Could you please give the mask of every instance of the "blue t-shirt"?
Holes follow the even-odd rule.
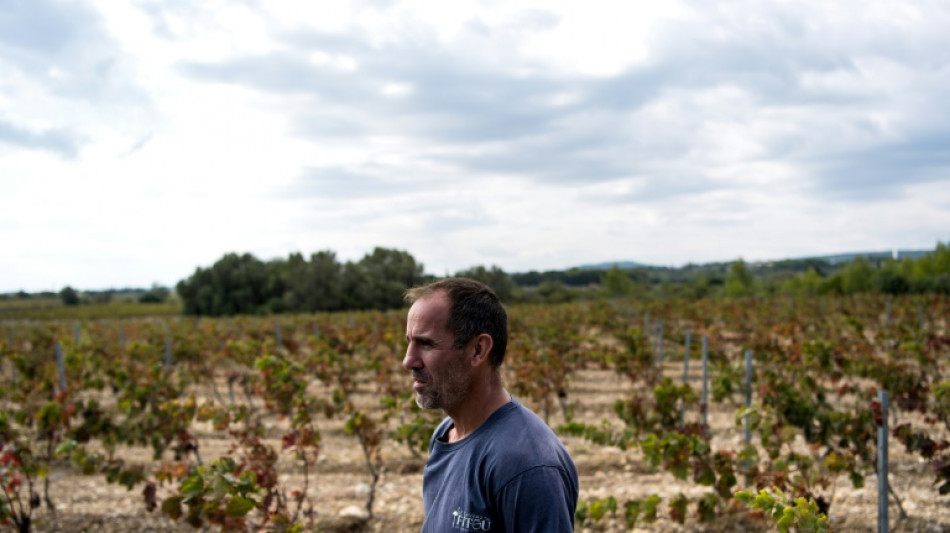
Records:
[[[496,410],[475,432],[460,441],[447,443],[447,434],[454,424],[447,417],[434,432],[429,448],[430,454],[424,473],[423,494],[425,517],[422,533],[465,532],[553,533],[574,531],[573,522],[579,487],[575,465],[557,436],[537,415],[514,400]]]

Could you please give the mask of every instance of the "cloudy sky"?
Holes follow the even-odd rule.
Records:
[[[378,245],[408,251],[434,275],[478,265],[497,265],[508,271],[559,269],[586,263],[623,260],[673,266],[693,262],[776,259],[870,250],[930,249],[950,239],[950,4],[946,0],[646,1],[457,0],[317,2],[269,0],[0,0],[0,291],[171,285],[230,252],[248,252],[265,259],[332,249],[340,261],[357,260]]]

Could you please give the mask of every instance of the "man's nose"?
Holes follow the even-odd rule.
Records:
[[[407,348],[405,356],[402,362],[402,367],[408,370],[416,369],[421,367],[421,359],[416,355],[415,350],[411,342]]]

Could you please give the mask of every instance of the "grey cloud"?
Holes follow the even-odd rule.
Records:
[[[814,192],[837,200],[860,201],[867,200],[888,199],[903,196],[906,186],[914,183],[945,182],[950,188],[950,131],[939,131],[904,139],[897,142],[844,152],[813,162],[816,178],[810,185]]]
[[[672,95],[693,94],[726,86],[739,88],[748,99],[749,116],[757,111],[782,112],[790,124],[775,124],[781,132],[755,141],[763,151],[752,164],[766,159],[816,172],[812,185],[817,193],[879,196],[892,193],[896,182],[947,179],[939,145],[950,132],[942,125],[930,131],[911,126],[905,139],[842,143],[836,134],[812,125],[851,119],[882,105],[900,105],[890,96],[856,90],[852,95],[802,84],[803,73],[861,75],[856,59],[869,56],[934,68],[934,58],[921,43],[910,43],[887,19],[851,32],[839,22],[827,23],[800,6],[767,6],[738,2],[725,9],[706,3],[693,3],[700,16],[656,28],[649,60],[616,76],[604,78],[556,75],[513,54],[508,65],[480,61],[477,53],[443,49],[423,33],[401,43],[376,47],[368,35],[307,32],[277,36],[285,46],[267,56],[237,58],[221,64],[183,63],[182,72],[195,79],[244,85],[277,94],[295,95],[293,110],[295,132],[318,141],[326,136],[357,142],[365,135],[391,135],[412,138],[422,144],[442,147],[432,159],[458,167],[458,173],[522,176],[547,183],[570,185],[637,177],[654,183],[631,197],[656,199],[718,186],[703,177],[710,162],[692,154],[704,152],[695,133],[711,120],[730,121],[727,111],[702,108],[700,102],[679,110],[681,121],[663,138],[650,134],[655,125],[633,122],[638,110],[667,101]],[[352,73],[308,61],[317,52],[353,57],[359,68]],[[556,16],[536,11],[519,20],[525,32],[557,24]],[[415,90],[396,98],[381,95],[380,87],[388,83],[405,83]],[[475,19],[468,24],[472,34],[489,40],[500,30]],[[920,39],[935,50],[950,43],[940,32],[924,32]],[[551,105],[552,96],[565,93],[575,96],[568,105]]]
[[[836,27],[804,12],[790,13],[775,8],[764,17],[749,9],[749,19],[724,19],[712,4],[701,3],[699,10],[711,10],[698,19],[728,35],[723,40],[695,26],[670,26],[655,44],[664,55],[644,70],[630,72],[598,89],[590,100],[622,109],[631,102],[621,87],[646,81],[658,96],[664,90],[692,91],[724,85],[739,87],[762,111],[779,111],[795,119],[791,131],[768,140],[761,158],[801,167],[810,193],[837,199],[881,199],[900,193],[906,184],[950,180],[949,147],[950,130],[945,121],[934,122],[931,116],[947,116],[950,106],[925,87],[935,81],[934,70],[950,68],[950,57],[936,60],[932,50],[950,47],[950,34],[932,30],[950,18],[946,5],[931,4],[934,23],[920,23],[911,39],[907,29],[889,20]],[[880,90],[893,80],[871,79],[860,63],[870,58],[917,70],[909,88],[925,90],[926,96]],[[849,91],[803,85],[803,74],[840,75],[858,80]],[[897,138],[860,123],[868,117],[879,112],[892,116],[898,112],[901,132]],[[853,139],[841,138],[842,131],[854,132]]]
[[[629,182],[630,191],[622,193],[606,193],[585,191],[579,195],[579,200],[590,205],[657,205],[681,198],[705,193],[714,190],[722,192],[733,187],[720,181],[716,181],[694,169],[688,168],[683,169],[673,168],[664,172],[659,170],[655,171],[647,177],[639,179],[635,178],[623,180]]]
[[[561,87],[552,80],[528,79],[517,81],[500,74],[469,69],[456,58],[419,48],[370,52],[360,47],[349,46],[334,52],[354,55],[359,65],[358,72],[347,72],[307,62],[306,53],[296,52],[273,53],[267,56],[239,59],[223,64],[185,64],[180,67],[186,75],[208,81],[241,84],[280,94],[311,95],[313,110],[306,119],[319,122],[345,108],[356,117],[372,117],[373,123],[363,125],[367,130],[392,128],[398,131],[449,142],[467,142],[519,137],[541,133],[552,119],[550,112],[540,105],[539,98],[557,91]],[[381,93],[382,85],[395,82],[410,83],[414,90],[403,98],[389,98]],[[303,132],[314,131],[313,127],[303,122],[297,128]],[[325,131],[319,123],[315,131]]]
[[[92,13],[81,4],[74,3],[52,2],[40,0],[23,1],[19,0],[2,0],[0,4],[0,47],[4,48],[6,53],[12,53],[24,55],[40,55],[51,56],[61,52],[76,39],[85,23],[92,17]]]
[[[47,130],[39,133],[35,133],[0,120],[0,144],[8,144],[26,148],[47,150],[68,158],[74,158],[78,151],[78,142],[70,132],[56,130]]]
[[[137,5],[144,13],[148,15],[152,24],[152,29],[155,34],[163,38],[174,41],[175,33],[169,20],[169,14],[183,15],[182,19],[194,19],[200,16],[200,5],[186,0],[140,0]]]
[[[305,170],[294,182],[280,192],[281,196],[316,198],[325,200],[342,201],[359,198],[378,197],[400,192],[400,185],[393,181],[380,178],[367,171],[357,171],[341,167],[319,167]]]
[[[391,175],[392,170],[376,164],[368,164],[357,168],[335,166],[307,168],[292,182],[278,191],[275,195],[280,198],[301,198],[318,201],[321,205],[332,204],[344,205],[350,201],[400,198],[401,205],[392,205],[396,210],[412,205],[414,194],[432,194],[439,195],[450,193],[454,182],[442,180],[437,176]],[[472,217],[459,216],[459,220],[467,220]],[[454,214],[445,218],[452,219],[460,215]],[[453,228],[459,224],[452,223]]]
[[[361,46],[309,36],[310,45],[317,43],[335,52],[355,56],[360,66],[357,73],[335,72],[325,66],[311,64],[304,60],[305,52],[275,54],[267,57],[243,58],[222,65],[188,64],[181,67],[187,75],[209,81],[243,84],[276,93],[312,96],[310,103],[295,109],[295,132],[316,138],[326,135],[357,138],[369,134],[386,134],[415,137],[425,143],[462,146],[485,142],[512,143],[512,151],[497,156],[475,153],[450,159],[459,164],[473,164],[472,170],[519,173],[555,159],[549,166],[555,177],[567,176],[573,167],[584,171],[585,179],[615,172],[593,168],[590,161],[566,161],[549,148],[540,154],[535,150],[526,153],[519,150],[531,145],[537,147],[560,128],[556,122],[564,121],[579,104],[553,108],[544,101],[566,90],[583,93],[583,88],[579,83],[553,78],[512,78],[504,74],[470,68],[456,58],[424,46],[371,53]],[[409,83],[414,89],[402,98],[390,98],[380,93],[381,85],[391,82]],[[599,136],[586,142],[571,138],[552,141],[563,146],[580,142],[590,149],[601,140]]]
[[[664,66],[634,71],[618,77],[602,80],[556,76],[517,76],[471,64],[424,41],[376,51],[358,39],[347,40],[338,36],[311,33],[286,37],[294,45],[268,57],[242,58],[220,65],[188,64],[181,66],[187,75],[211,81],[248,85],[271,92],[312,96],[311,105],[295,110],[297,133],[318,138],[325,135],[358,138],[371,132],[414,137],[423,142],[457,147],[437,159],[459,166],[462,172],[510,174],[566,184],[616,179],[638,173],[644,162],[658,155],[656,145],[643,149],[617,131],[615,116],[626,114],[658,98],[664,87],[677,82],[670,80],[676,69]],[[327,67],[311,64],[304,58],[316,51],[353,56],[360,67],[356,73],[330,71]],[[386,98],[378,90],[387,81],[409,83],[415,90],[400,99]],[[592,112],[602,112],[606,118],[599,128],[576,129],[575,119],[583,121]],[[548,102],[561,92],[575,95],[571,104],[557,106]],[[672,158],[683,153],[686,139],[665,149]],[[486,142],[506,148],[485,152],[479,145]]]
[[[585,150],[604,147],[599,141],[604,140],[608,136],[586,136],[574,139],[561,137],[555,134],[550,137],[519,143],[514,143],[497,152],[473,150],[468,153],[442,156],[437,157],[442,161],[456,165],[467,171],[482,173],[521,176],[543,180],[548,183],[569,185],[579,183],[587,183],[613,180],[629,174],[630,169],[621,163],[608,158],[601,158],[586,154]]]
[[[297,53],[275,52],[266,55],[242,58],[219,64],[185,63],[180,66],[180,71],[188,77],[214,82],[253,86],[258,89],[281,94],[308,94],[332,100],[343,99],[349,89],[350,96],[358,96],[361,88],[353,85],[354,77],[344,73],[333,72],[328,69],[309,64],[304,57]]]
[[[105,34],[99,14],[88,8],[83,2],[51,2],[44,0],[28,1],[0,1],[0,49],[3,53],[1,57],[31,77],[38,78],[46,85],[53,85],[59,91],[76,93],[76,84],[87,84],[108,74],[115,57],[109,37]],[[53,68],[61,72],[59,76],[49,76]]]
[[[134,114],[141,119],[150,105],[148,97],[134,81],[134,74],[128,67],[128,59],[107,31],[102,16],[84,1],[63,2],[46,0],[17,1],[0,0],[0,68],[17,74],[0,82],[3,91],[14,101],[22,93],[40,91],[39,95],[31,94],[30,100],[51,100],[58,108],[67,108],[73,105],[81,106],[75,114],[63,113],[52,118],[58,124],[44,132],[34,133],[12,124],[4,125],[4,135],[6,142],[52,150],[69,157],[76,155],[82,141],[89,137],[78,124],[93,113],[99,124],[112,124],[117,117],[120,121]],[[15,109],[18,121],[43,110],[24,107]]]

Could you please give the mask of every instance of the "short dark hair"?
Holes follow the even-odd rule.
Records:
[[[454,337],[454,348],[461,349],[473,338],[483,333],[489,334],[494,342],[490,357],[492,365],[497,368],[503,363],[507,346],[508,334],[507,313],[495,292],[485,284],[468,278],[453,277],[434,282],[426,285],[414,287],[406,291],[405,298],[407,302],[412,303],[437,293],[444,293],[449,301],[449,315],[446,326]]]

